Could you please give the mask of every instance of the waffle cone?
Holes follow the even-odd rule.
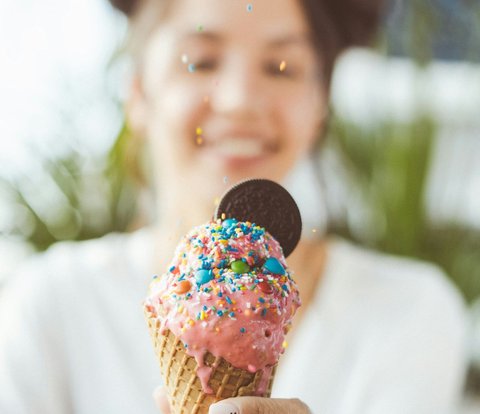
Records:
[[[254,395],[266,397],[270,396],[276,365],[273,368],[264,393],[259,395],[256,391],[259,384],[262,379],[263,371],[258,371],[254,373],[234,367],[221,357],[215,357],[210,352],[205,353],[204,362],[206,366],[212,367],[212,373],[208,384],[214,392],[210,394],[204,393],[200,380],[196,373],[198,366],[196,359],[186,353],[182,341],[169,330],[161,333],[159,320],[146,310],[146,318],[155,351],[159,361],[160,369],[170,404],[172,414],[207,414],[209,406],[215,402],[230,397]]]

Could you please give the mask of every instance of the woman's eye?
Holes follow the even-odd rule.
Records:
[[[293,78],[295,74],[293,70],[287,66],[283,60],[280,64],[280,62],[269,62],[265,64],[264,69],[265,71],[268,75],[276,77]]]
[[[199,59],[193,63],[196,71],[211,71],[216,69],[218,65],[216,59]]]

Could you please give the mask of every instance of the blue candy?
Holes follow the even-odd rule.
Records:
[[[211,271],[203,269],[196,271],[195,277],[196,283],[199,285],[205,284],[206,283],[213,279],[213,275]]]
[[[236,224],[237,222],[237,220],[233,218],[227,218],[229,219],[225,219],[222,223],[222,225],[224,228],[228,228]]]
[[[285,270],[281,263],[276,258],[272,257],[267,259],[263,267],[269,272],[274,274],[283,275],[285,274]]]

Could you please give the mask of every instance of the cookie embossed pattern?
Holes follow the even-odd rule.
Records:
[[[269,396],[278,360],[286,346],[285,337],[300,302],[297,288],[285,258],[295,248],[301,233],[300,214],[294,200],[282,186],[269,180],[253,179],[241,183],[228,190],[222,198],[211,221],[193,229],[180,241],[168,270],[159,277],[154,277],[144,304],[144,309],[171,407],[174,413],[207,413],[210,404],[225,398],[247,395]]]

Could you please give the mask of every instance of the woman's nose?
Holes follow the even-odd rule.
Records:
[[[214,84],[211,99],[211,108],[217,113],[228,116],[246,118],[259,115],[264,107],[267,97],[263,87],[261,76],[256,72],[254,67],[247,60],[230,62],[219,72],[217,80]]]

